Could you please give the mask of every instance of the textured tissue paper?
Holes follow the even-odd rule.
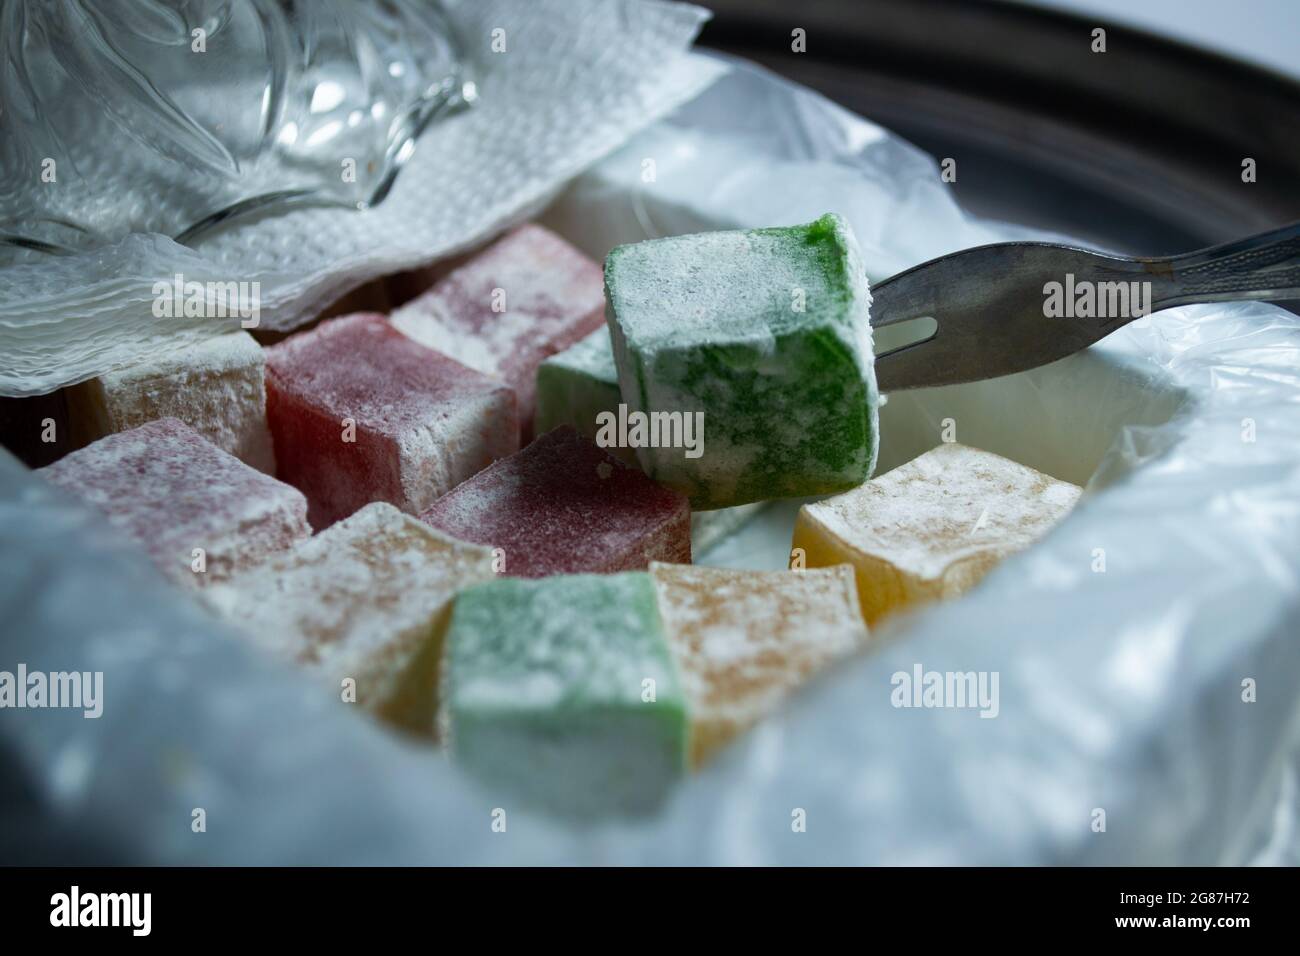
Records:
[[[470,247],[541,208],[567,180],[622,143],[637,130],[707,86],[724,69],[715,62],[682,56],[708,14],[702,8],[657,0],[458,0],[445,4],[479,90],[474,107],[429,126],[384,202],[364,212],[316,207],[238,220],[188,248],[158,234],[135,234],[86,255],[35,258],[0,271],[0,395],[18,396],[42,394],[238,326],[209,318],[154,318],[154,283],[182,273],[186,282],[260,282],[259,328],[285,331],[309,319],[341,294],[373,278],[426,264]],[[492,37],[502,29],[506,52],[493,52]]]

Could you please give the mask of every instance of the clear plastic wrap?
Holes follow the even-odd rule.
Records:
[[[515,810],[509,796],[480,790],[436,754],[405,744],[318,696],[305,679],[265,664],[163,583],[72,503],[10,460],[0,462],[0,601],[5,666],[104,671],[104,715],[93,721],[72,710],[0,713],[0,753],[20,772],[9,773],[2,827],[8,858],[243,863],[1225,863],[1294,861],[1296,753],[1300,722],[1300,317],[1263,303],[1172,309],[1130,325],[1082,355],[1001,380],[893,395],[882,410],[882,468],[936,444],[950,420],[958,439],[1088,486],[1081,505],[1036,547],[1004,563],[967,597],[890,623],[874,636],[874,648],[819,680],[682,786],[660,815],[642,823],[575,827]],[[852,219],[876,277],[958,247],[1017,233],[962,217],[924,155],[812,94],[739,64],[709,91],[580,177],[545,217],[591,253],[658,231],[790,222],[835,208]],[[893,706],[894,675],[923,671],[998,674],[997,718],[968,709]],[[744,529],[750,565],[774,560],[788,545],[790,505],[775,505]],[[668,176],[676,149],[694,150],[696,176]],[[658,158],[655,189],[642,181],[643,160]],[[207,809],[207,833],[191,832],[193,808]],[[507,811],[507,832],[493,832],[495,809]]]

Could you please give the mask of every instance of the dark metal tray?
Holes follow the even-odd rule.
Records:
[[[935,156],[957,159],[957,198],[976,214],[1053,229],[1123,251],[1152,255],[1174,254],[1300,219],[1300,83],[1242,62],[1111,22],[993,0],[709,0],[716,17],[703,31],[702,44],[749,58],[814,89],[895,131]],[[1092,53],[1092,30],[1105,28],[1107,52]],[[806,53],[791,52],[793,29],[806,30]],[[1242,161],[1256,160],[1257,182],[1242,182]]]

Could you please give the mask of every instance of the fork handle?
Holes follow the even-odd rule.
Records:
[[[1214,302],[1241,299],[1279,300],[1300,298],[1300,223],[1294,223],[1284,227],[1220,245],[1172,257],[1137,260],[1143,271],[1150,275],[1152,282],[1152,303],[1156,310],[1195,302]]]

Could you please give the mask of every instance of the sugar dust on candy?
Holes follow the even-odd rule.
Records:
[[[948,442],[844,494],[802,507],[797,519],[791,548],[802,549],[808,568],[849,563],[855,568],[864,617],[871,625],[889,613],[929,601],[956,597],[974,586],[1003,558],[1030,545],[1070,511],[1082,490],[998,455]]]
[[[393,324],[412,338],[479,371],[507,382],[517,393],[522,442],[532,436],[538,366],[547,357],[568,347],[603,325],[604,301],[600,267],[558,236],[535,224],[520,226],[437,282],[432,288],[394,313]]]
[[[241,331],[213,337],[84,382],[67,390],[74,429],[84,440],[92,440],[169,416],[181,420],[218,447],[265,473],[276,473],[270,433],[266,422],[263,349],[248,333]]]
[[[689,495],[693,508],[704,510],[775,498],[831,493],[856,486],[871,474],[877,451],[877,400],[869,319],[870,296],[857,243],[844,220],[829,214],[804,226],[712,233],[653,240],[614,248],[604,264],[609,323],[623,399],[629,409],[643,413],[704,413],[704,455],[694,459],[671,447],[640,447],[638,458],[648,475]]]
[[[163,418],[103,438],[39,471],[41,475],[106,514],[110,523],[139,543],[170,578],[184,584],[201,586],[227,578],[308,536],[307,503],[299,491],[246,465],[174,418]]]
[[[516,450],[518,429],[511,389],[403,336],[380,315],[364,313],[326,321],[309,331],[291,337],[267,350],[268,417],[274,441],[279,476],[303,491],[309,501],[311,522],[318,530],[374,501],[385,501],[412,515],[493,461]]]
[[[643,812],[655,809],[686,768],[688,740],[684,701],[658,612],[653,585],[645,572],[604,575],[568,575],[535,580],[502,578],[465,591],[455,602],[447,635],[441,722],[455,760],[507,795],[581,819],[598,812]]]
[[[690,511],[683,496],[654,482],[566,426],[543,435],[515,455],[499,461],[437,501],[419,516],[427,523],[452,536],[500,549],[506,575],[533,577],[565,573],[622,571],[645,568],[651,560],[690,562]]]
[[[827,666],[864,646],[869,636],[859,611],[852,570],[846,566],[810,571],[752,571],[654,563],[649,570],[655,585],[658,605],[687,700],[691,723],[691,762],[697,766],[738,735],[775,711],[790,693]]]
[[[336,695],[417,734],[434,735],[443,633],[451,601],[461,589],[494,577],[490,550],[445,537],[385,503],[373,503],[272,560],[204,593],[207,601],[268,653],[306,669]]]

